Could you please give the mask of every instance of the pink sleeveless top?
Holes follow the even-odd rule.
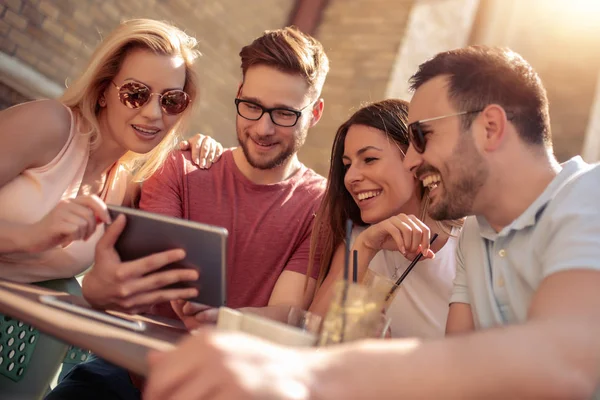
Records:
[[[89,137],[78,131],[76,118],[70,108],[71,126],[69,138],[64,146],[52,161],[44,166],[26,170],[0,189],[0,219],[11,222],[30,224],[39,221],[55,207],[61,199],[75,198],[79,191],[89,157]],[[0,255],[0,277],[19,282],[35,282],[53,279],[73,277],[83,272],[93,263],[95,246],[104,231],[103,226],[99,224],[94,234],[86,241],[76,241],[64,248],[58,247],[36,254],[20,254]],[[119,165],[112,168],[101,196],[106,203],[115,204],[122,204],[127,188],[127,171]]]

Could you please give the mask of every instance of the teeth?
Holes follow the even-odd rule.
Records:
[[[441,180],[441,176],[438,174],[434,174],[436,175],[430,175],[423,179],[421,184],[425,187],[427,187],[431,190],[435,189],[438,185]]]
[[[143,133],[150,134],[155,134],[159,132],[160,130],[158,129],[154,130],[150,130],[139,127],[140,126],[133,125],[134,128],[139,131]]]
[[[365,200],[369,198],[375,197],[382,193],[380,192],[382,191],[371,191],[367,192],[363,192],[358,194],[357,197],[360,201]]]

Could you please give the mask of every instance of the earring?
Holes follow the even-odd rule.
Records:
[[[101,107],[105,107],[106,105],[106,101],[104,96],[103,96],[99,98],[98,103]]]

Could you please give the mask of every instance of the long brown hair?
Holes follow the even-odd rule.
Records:
[[[310,276],[315,263],[315,256],[319,253],[319,273],[318,284],[322,283],[329,271],[334,252],[345,239],[345,223],[348,218],[356,225],[361,226],[367,225],[361,218],[360,209],[345,187],[344,181],[345,171],[342,160],[346,135],[350,127],[354,125],[363,125],[380,130],[399,147],[404,155],[408,149],[409,145],[407,128],[408,112],[408,102],[398,99],[388,99],[363,106],[357,111],[345,122],[338,128],[334,140],[331,155],[327,185],[322,202],[316,215],[311,237],[308,272],[306,276]],[[426,214],[429,201],[424,188],[419,184],[420,191],[418,194],[421,200],[421,208],[419,218],[423,220]],[[439,225],[450,234],[452,227],[463,225],[461,221],[442,221]]]

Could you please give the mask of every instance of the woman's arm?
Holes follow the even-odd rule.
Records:
[[[68,110],[60,103],[54,100],[43,100],[24,104],[12,107],[0,112],[0,189],[27,169],[44,166],[53,160],[68,140],[70,130],[71,120]],[[11,222],[0,220],[0,254],[19,252],[31,252],[35,246],[30,230],[31,225]]]

